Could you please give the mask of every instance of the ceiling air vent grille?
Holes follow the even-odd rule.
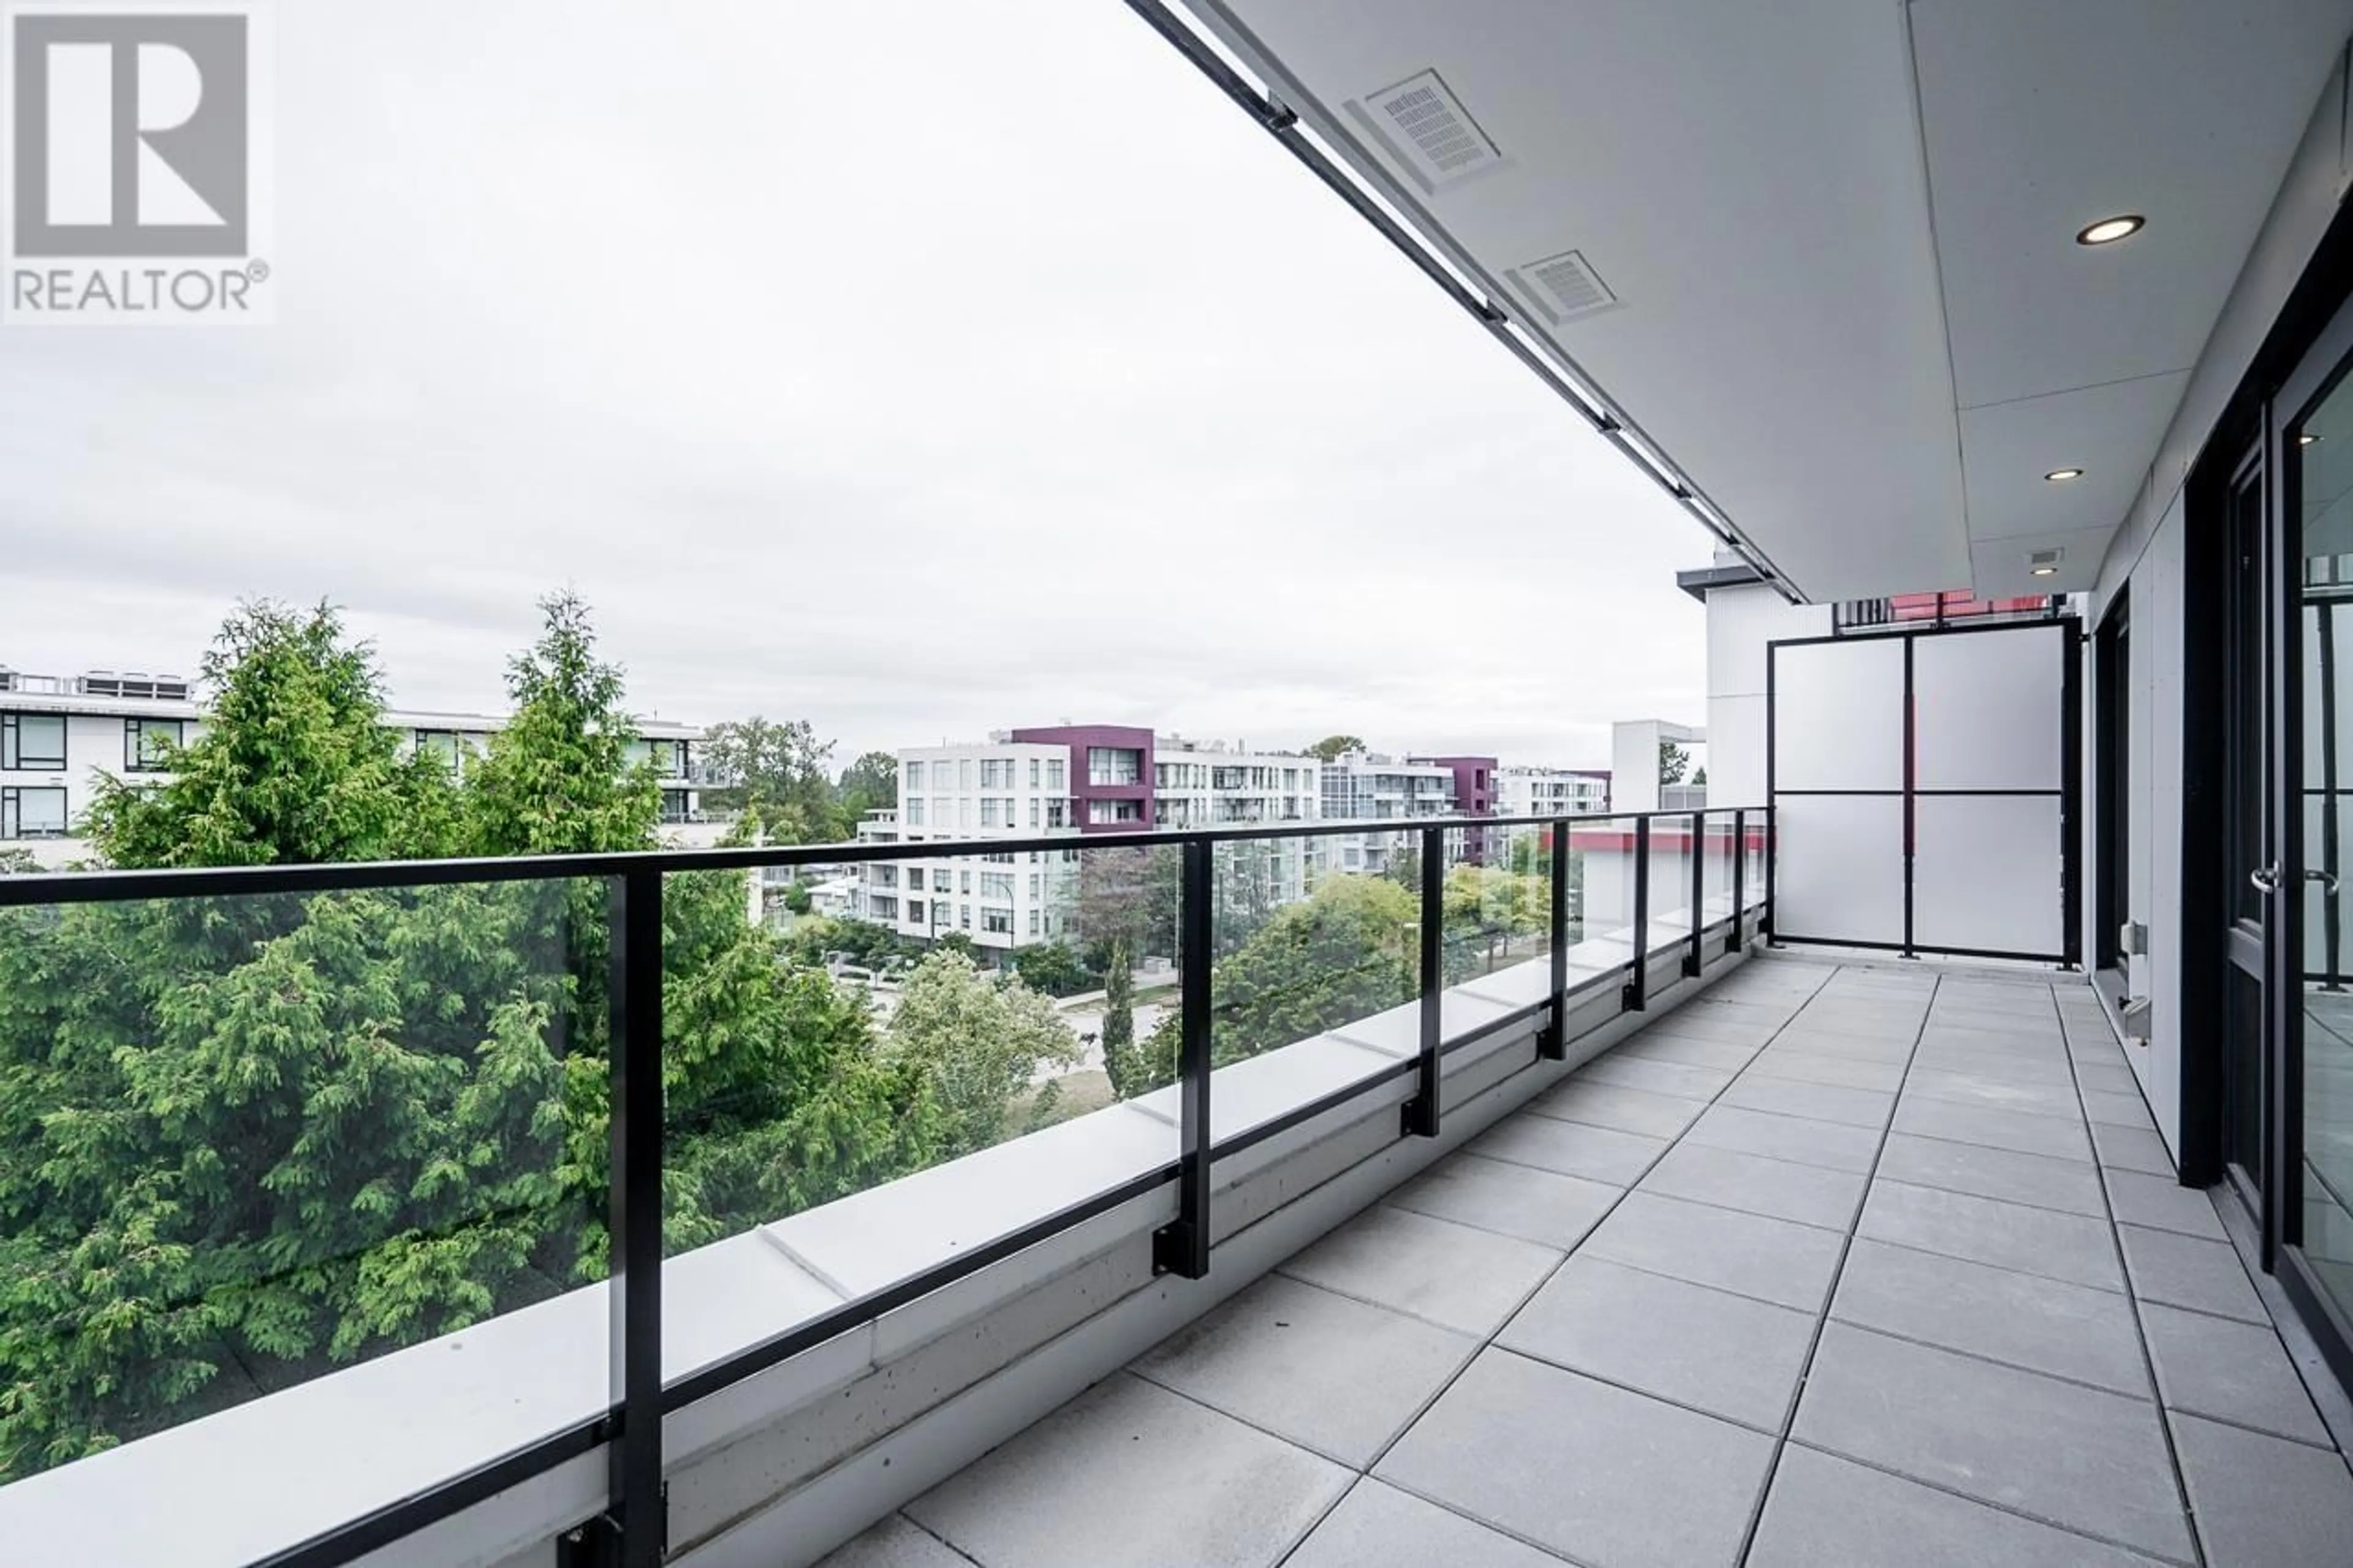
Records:
[[[1434,69],[1427,69],[1346,106],[1430,192],[1466,179],[1503,163],[1501,152]]]
[[[2033,551],[2029,553],[2028,562],[2031,568],[2035,567],[2056,566],[2064,559],[2064,550],[2055,548]]]
[[[1620,302],[1578,250],[1571,250],[1505,271],[1507,276],[1554,325],[1610,309]]]

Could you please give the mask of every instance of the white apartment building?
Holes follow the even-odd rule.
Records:
[[[0,667],[0,848],[27,851],[44,868],[60,868],[89,858],[88,847],[76,832],[104,775],[160,784],[170,776],[163,763],[171,747],[192,743],[203,731],[203,709],[192,682],[182,677],[95,670],[73,677],[37,675]],[[701,819],[692,754],[704,734],[698,727],[654,720],[639,720],[640,737],[632,756],[654,759],[662,780],[662,822],[678,830]],[[460,773],[506,721],[503,716],[387,710],[383,721],[401,734],[407,748],[435,751]]]
[[[1071,752],[1067,744],[1006,741],[900,750],[899,809],[871,813],[858,830],[860,842],[907,842],[1077,834],[1071,791]],[[959,931],[980,948],[1002,952],[1063,935],[1076,862],[1057,852],[1033,852],[979,859],[970,858],[867,864],[857,905],[860,916],[911,938],[934,939]]]
[[[1578,770],[1525,764],[1502,766],[1496,770],[1496,814],[1506,817],[1573,816],[1606,813],[1610,807],[1610,773],[1602,770]]]
[[[1121,831],[1311,822],[1321,816],[1320,765],[1315,759],[1115,727],[1062,725],[1052,729],[1000,732],[987,742],[902,749],[899,808],[870,814],[858,830],[860,842],[919,844],[928,839],[1018,838],[1064,834],[1109,846]],[[959,931],[983,950],[1001,952],[1071,936],[1080,858],[1076,845],[1071,850],[1027,851],[984,858],[910,858],[865,866],[857,913],[910,938],[931,939]],[[1315,851],[1311,840],[1276,838],[1232,847],[1219,861],[1238,900],[1271,905],[1303,899],[1312,886]]]
[[[1440,817],[1457,815],[1456,771],[1437,761],[1407,759],[1377,752],[1349,752],[1321,768],[1321,797],[1325,819],[1369,820]],[[1386,874],[1396,853],[1412,845],[1409,832],[1372,831],[1333,836],[1316,841],[1323,867],[1337,873]]]

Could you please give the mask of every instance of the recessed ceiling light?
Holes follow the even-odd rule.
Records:
[[[2075,237],[2077,244],[2086,246],[2100,246],[2121,240],[2139,231],[2147,221],[2141,215],[2126,214],[2114,216],[2093,223],[2079,232]]]
[[[2037,577],[2045,577],[2057,574],[2059,569],[2055,566],[2041,566],[2031,569],[2031,574]]]
[[[2062,482],[2082,478],[2085,470],[2079,468],[2063,468],[2047,472],[2043,477],[2047,482]]]

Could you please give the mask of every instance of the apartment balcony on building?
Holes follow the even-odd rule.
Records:
[[[1329,763],[1076,722],[902,752],[897,810],[869,815],[853,842],[476,860],[0,875],[0,1010],[42,1092],[1,1099],[0,1285],[0,1557],[10,1563],[1260,1568],[2344,1568],[2353,1555],[2353,1010],[2346,1001],[2353,552],[2353,0],[1916,0],[1904,6],[1129,0],[1137,44],[1361,235],[1720,550],[1678,581],[1702,606],[1706,713],[1620,725],[1608,776],[1346,752]],[[0,807],[37,832],[81,743],[57,705],[163,703],[0,677]],[[1554,733],[1568,674],[1635,659],[1564,585],[1526,698],[1482,713],[1467,680],[1448,732]],[[781,934],[736,942],[746,882],[818,872],[883,929],[795,969]],[[1705,742],[1707,781],[1667,784],[1675,748]],[[108,765],[139,745],[105,708]]]

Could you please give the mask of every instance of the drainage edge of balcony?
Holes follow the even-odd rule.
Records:
[[[1198,1282],[1152,1275],[1151,1233],[1176,1216],[1176,1187],[1157,1181],[1131,1199],[673,1413],[664,1424],[672,1544],[699,1563],[733,1561],[741,1536],[768,1536],[770,1517],[840,1514],[828,1478],[1126,1302],[1171,1320],[1102,1376],[1699,987],[1682,974],[1686,942],[1652,937],[1648,1013],[1621,1011],[1631,954],[1607,936],[1572,946],[1566,1063],[1536,1060],[1532,1048],[1551,1009],[1494,1001],[1547,962],[1539,958],[1447,989],[1442,1137],[1398,1140],[1397,1113],[1414,1086],[1379,1020],[1415,1010],[1416,1004],[1217,1069],[1212,1101],[1215,1160],[1211,1277]],[[0,1538],[34,1546],[36,1558],[88,1563],[240,1563],[260,1559],[606,1412],[608,1291],[599,1283],[0,1488]],[[1175,1158],[1173,1111],[1130,1100],[669,1259],[665,1271],[665,1380],[675,1382],[1046,1215],[1149,1173]],[[556,1536],[606,1507],[606,1451],[600,1446],[361,1559],[369,1564],[548,1563]],[[1310,1234],[1255,1266],[1229,1254],[1271,1216],[1324,1211]],[[1335,1207],[1353,1174],[1391,1172],[1372,1192]],[[1732,927],[1722,918],[1704,929],[1705,950],[1722,954]],[[1736,953],[1712,961],[1698,984],[1718,977]],[[1064,1388],[1038,1415],[1081,1391],[1091,1376]],[[874,1482],[850,1479],[848,1496],[863,1498]],[[1314,1114],[1261,1132],[1312,1103]]]

